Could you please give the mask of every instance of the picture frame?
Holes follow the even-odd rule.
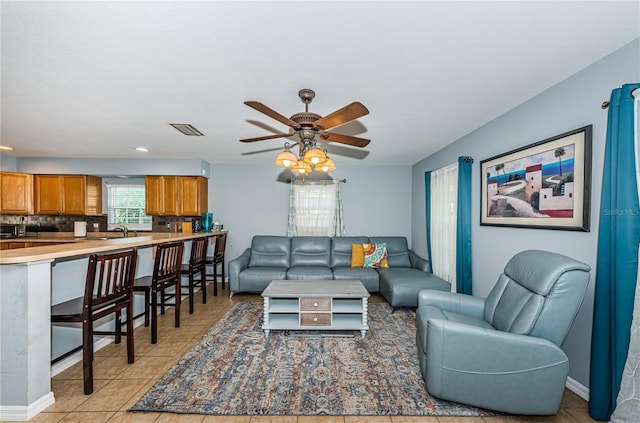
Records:
[[[480,225],[544,229],[568,230],[590,232],[590,206],[592,143],[592,125],[589,125],[480,161],[481,183]]]

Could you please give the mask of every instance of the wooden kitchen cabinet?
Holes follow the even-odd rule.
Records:
[[[200,215],[208,210],[208,180],[205,178],[197,176],[178,177],[178,191],[179,207],[178,212],[180,216],[202,216]]]
[[[177,216],[177,204],[178,188],[176,176],[145,176],[145,215]]]
[[[29,174],[10,172],[0,172],[0,214],[33,214],[33,175]]]
[[[207,211],[208,205],[208,179],[197,176],[145,176],[145,212],[147,215],[168,216],[198,216]]]
[[[87,175],[34,175],[35,214],[50,215],[76,215],[93,216],[102,214],[102,185],[101,178]]]

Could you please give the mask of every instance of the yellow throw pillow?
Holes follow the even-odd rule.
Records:
[[[360,268],[364,266],[364,251],[363,244],[352,244],[352,248],[351,267],[356,268]]]

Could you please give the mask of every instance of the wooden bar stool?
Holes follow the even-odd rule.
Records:
[[[212,256],[207,257],[206,264],[213,267],[212,279],[208,280],[213,280],[214,296],[217,296],[217,276],[218,278],[217,266],[222,263],[221,270],[221,287],[223,291],[225,288],[225,275],[224,266],[225,250],[227,233],[223,233],[216,236],[214,252]]]
[[[137,260],[137,248],[121,252],[101,255],[92,254],[89,258],[84,296],[51,306],[51,323],[59,323],[78,322],[82,324],[83,375],[84,385],[84,393],[88,395],[93,392],[93,335],[115,335],[115,343],[120,343],[122,334],[126,336],[127,342],[127,360],[130,365],[134,361],[133,312],[133,294],[132,290]],[[95,331],[93,325],[95,321],[111,314],[115,314],[114,331]],[[121,311],[126,308],[126,331],[122,331],[122,324]]]
[[[161,306],[161,314],[165,313],[165,306],[169,306],[173,305],[175,308],[175,328],[180,327],[180,302],[181,298],[180,279],[180,274],[183,250],[184,245],[182,241],[176,241],[157,245],[155,253],[154,268],[152,275],[143,276],[135,279],[133,289],[134,293],[139,292],[144,293],[145,301],[145,326],[149,326],[149,320],[151,325],[151,344],[157,343],[158,323],[158,307]],[[167,303],[166,300],[173,297],[174,303]],[[169,290],[173,287],[173,291]]]
[[[188,289],[189,307],[189,313],[193,315],[194,309],[194,289],[197,285],[201,288],[202,294],[202,303],[206,305],[206,256],[208,244],[209,243],[207,237],[192,239],[191,250],[189,264],[182,264],[180,274],[188,276],[188,285],[180,287]],[[199,273],[199,279],[194,278]]]

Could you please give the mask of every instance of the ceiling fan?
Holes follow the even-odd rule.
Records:
[[[371,140],[327,131],[327,130],[369,114],[369,110],[359,102],[354,102],[324,117],[308,111],[308,106],[315,96],[315,92],[310,89],[301,89],[298,94],[301,100],[305,105],[305,112],[297,113],[288,118],[265,105],[256,101],[245,101],[244,104],[290,127],[291,132],[252,138],[243,139],[239,140],[246,143],[279,138],[287,138],[292,136],[297,132],[300,139],[301,148],[315,142],[315,136],[319,134],[319,138],[325,141],[340,143],[362,148],[369,144]]]

